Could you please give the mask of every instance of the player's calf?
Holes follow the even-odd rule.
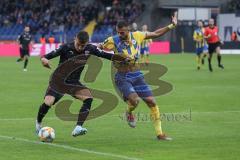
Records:
[[[82,127],[88,116],[91,108],[91,103],[92,105],[93,98],[89,98],[91,97],[88,98],[83,101],[83,104],[79,112],[77,124],[75,128],[72,132],[72,136],[77,137],[75,136],[83,135],[87,133],[87,129]]]
[[[39,110],[37,116],[36,124],[35,125],[37,135],[42,126],[42,121],[45,116],[48,112],[51,107],[54,103],[55,99],[55,97],[51,96],[47,96],[44,98],[44,102],[41,106],[40,104]]]
[[[136,121],[133,113],[131,112],[126,111],[126,119],[128,123],[128,124],[131,128],[135,128],[136,126]]]
[[[128,105],[126,113],[125,112],[127,122],[128,124],[131,128],[135,128],[136,126],[136,121],[133,113],[132,113],[135,109],[139,103],[140,101],[140,99],[136,93],[133,93],[129,95],[128,99],[127,103],[128,101]]]

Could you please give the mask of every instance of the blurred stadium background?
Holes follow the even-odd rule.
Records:
[[[114,26],[119,19],[126,19],[131,23],[136,22],[140,31],[143,24],[147,24],[150,30],[154,30],[159,26],[163,26],[169,23],[169,18],[173,11],[178,11],[179,25],[177,29],[159,39],[153,41],[163,43],[152,43],[151,52],[156,54],[163,53],[169,53],[194,52],[195,48],[192,38],[193,32],[196,27],[196,20],[202,19],[207,26],[207,21],[211,16],[216,20],[220,30],[220,36],[225,43],[222,52],[227,53],[240,53],[240,52],[233,49],[239,49],[239,42],[231,42],[231,35],[235,30],[240,36],[240,2],[237,0],[213,0],[209,1],[205,0],[153,0],[149,1],[139,0],[90,0],[86,1],[82,0],[46,0],[42,1],[38,0],[2,0],[0,4],[3,8],[0,12],[0,55],[18,55],[18,50],[16,45],[8,45],[15,42],[19,34],[23,32],[24,25],[29,25],[31,28],[31,33],[34,37],[35,43],[40,43],[40,38],[44,37],[48,43],[49,37],[54,37],[54,43],[65,43],[71,41],[76,33],[80,30],[84,29],[90,33],[92,42],[101,42],[107,37],[114,34],[115,30]],[[32,55],[40,55],[41,45],[37,45],[35,51],[32,51]],[[55,48],[53,45],[51,48],[47,47],[47,52]]]

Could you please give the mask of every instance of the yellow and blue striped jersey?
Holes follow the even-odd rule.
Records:
[[[118,35],[110,37],[105,40],[102,45],[103,47],[104,48],[108,50],[114,51],[115,54],[121,54],[124,56],[128,56],[134,59],[136,59],[136,57],[139,57],[140,53],[140,48],[142,43],[146,36],[146,33],[138,31],[134,32],[130,32],[129,34],[129,38],[128,42],[122,41],[120,39]]]
[[[203,30],[200,28],[199,28],[195,30],[193,36],[193,38],[196,43],[196,48],[201,48],[205,46],[206,44],[206,42],[204,38],[204,30]]]

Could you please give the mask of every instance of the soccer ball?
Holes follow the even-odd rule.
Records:
[[[53,128],[49,127],[45,127],[41,128],[41,129],[38,134],[39,137],[42,142],[53,142],[53,141],[55,138],[55,132]]]

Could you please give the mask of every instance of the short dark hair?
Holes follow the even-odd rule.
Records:
[[[123,20],[120,21],[119,20],[116,26],[118,28],[128,27],[129,26],[128,22],[127,22]]]
[[[85,31],[81,31],[77,34],[77,38],[80,42],[81,43],[85,43],[89,41],[89,34]]]

